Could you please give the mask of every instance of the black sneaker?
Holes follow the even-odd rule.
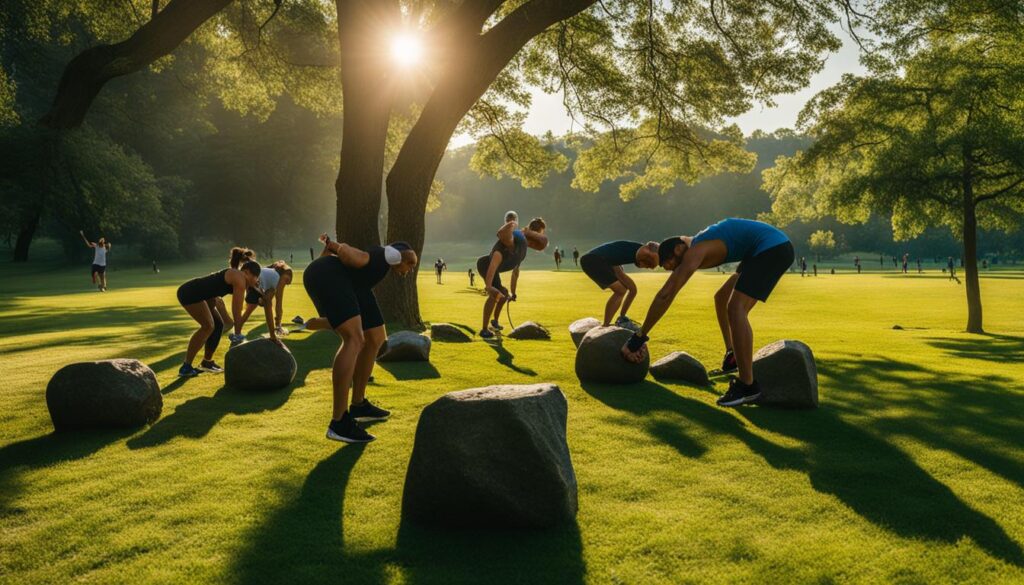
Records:
[[[299,325],[301,325],[305,322],[301,316],[297,316],[292,319],[292,323]]]
[[[326,435],[327,439],[348,443],[367,443],[376,440],[374,436],[370,434],[360,427],[347,411],[340,420],[332,420],[329,425]]]
[[[725,407],[732,407],[757,401],[761,396],[761,388],[756,380],[749,386],[734,378],[730,382],[729,388],[725,395],[724,395],[717,400],[717,405]]]
[[[356,422],[361,422],[378,421],[385,420],[390,417],[391,412],[378,407],[372,404],[369,400],[365,399],[359,404],[355,404],[351,405],[349,412]]]
[[[479,332],[479,336],[483,339],[492,339],[495,337],[495,333],[487,329],[484,329]]]
[[[738,365],[732,350],[728,350],[724,356],[721,368],[710,371],[709,376],[713,378],[723,377],[731,374],[735,374],[738,370]]]
[[[210,360],[202,360],[199,367],[200,370],[209,372],[214,373],[223,373],[224,369],[215,362],[216,361]]]
[[[500,331],[504,328],[503,327],[499,322],[497,319],[492,319],[490,323],[491,328],[495,330]]]

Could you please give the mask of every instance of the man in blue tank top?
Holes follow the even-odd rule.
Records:
[[[728,392],[717,401],[720,406],[737,406],[757,400],[762,392],[752,373],[753,335],[748,316],[758,301],[765,302],[779,280],[794,260],[793,246],[785,234],[769,224],[747,219],[729,218],[707,227],[695,236],[680,236],[667,239],[659,244],[659,265],[673,272],[652,303],[642,328],[623,347],[623,355],[628,360],[639,361],[644,354],[649,333],[669,308],[678,293],[698,269],[713,268],[726,263],[739,262],[736,271],[723,285],[715,295],[716,312],[726,351],[722,367],[722,373],[738,372],[738,378],[731,379]]]
[[[516,300],[516,291],[521,263],[526,257],[528,247],[542,252],[547,247],[548,239],[544,234],[546,230],[546,224],[542,218],[534,218],[525,229],[520,230],[514,212],[508,212],[507,218],[515,217],[501,227],[497,233],[498,240],[488,255],[477,258],[477,271],[484,279],[484,286],[488,296],[484,306],[483,321],[479,334],[482,339],[490,339],[496,336],[489,328],[500,331],[502,327],[499,322],[501,311],[506,302]],[[510,290],[502,285],[500,273],[511,271]]]
[[[621,313],[615,323],[618,327],[632,325],[627,313],[637,293],[635,282],[622,270],[622,265],[633,264],[642,268],[653,269],[658,266],[658,245],[655,241],[644,244],[632,241],[620,240],[605,243],[584,254],[580,260],[581,269],[602,289],[611,289],[612,293],[605,307],[603,326],[609,326],[616,312],[621,308]]]

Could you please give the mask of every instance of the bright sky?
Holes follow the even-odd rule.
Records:
[[[776,107],[767,108],[758,104],[749,112],[734,120],[747,136],[758,129],[768,132],[781,128],[792,128],[801,109],[808,100],[820,91],[837,83],[844,73],[860,73],[864,71],[858,60],[858,47],[844,32],[837,30],[837,35],[845,41],[841,51],[829,56],[822,71],[813,77],[809,86],[796,94],[776,96]],[[535,88],[532,92],[533,102],[523,129],[532,134],[540,135],[550,130],[557,136],[568,133],[572,128],[572,121],[565,112],[560,95],[547,94]],[[451,140],[449,148],[457,148],[473,142],[472,136],[458,135]]]

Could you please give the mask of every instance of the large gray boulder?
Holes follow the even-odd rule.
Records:
[[[592,317],[586,317],[573,322],[569,327],[569,332],[574,345],[578,348],[584,336],[592,329],[601,326],[601,322],[597,319]]]
[[[658,380],[676,380],[695,385],[708,385],[710,381],[705,367],[701,362],[686,352],[675,351],[660,359],[650,366],[650,372]]]
[[[641,363],[635,363],[625,360],[621,354],[621,349],[634,333],[621,327],[610,326],[593,328],[583,338],[577,350],[575,362],[575,372],[580,381],[616,384],[625,384],[641,382],[646,376],[650,362],[649,355],[645,355]]]
[[[293,381],[297,371],[297,365],[294,357],[288,349],[279,346],[268,338],[259,338],[235,346],[229,349],[225,356],[225,382],[227,386],[240,390],[257,392],[277,390],[288,386]]]
[[[550,333],[545,327],[533,321],[528,321],[518,326],[509,333],[508,337],[519,340],[548,340],[551,338]]]
[[[818,404],[818,388],[816,366],[811,349],[803,342],[791,340],[780,340],[762,348],[753,357],[753,373],[763,392],[758,404],[799,408],[816,408]]]
[[[431,339],[424,335],[411,331],[400,331],[388,336],[378,353],[377,362],[429,361]]]
[[[152,370],[140,361],[132,359],[114,359],[70,364],[57,371],[46,387],[46,402],[54,426],[57,431],[80,428],[134,428],[154,422],[160,415],[162,408],[162,397],[159,385]]]
[[[577,513],[577,483],[566,440],[567,402],[559,387],[553,384],[491,386],[449,393],[427,406],[420,416],[405,483],[402,506],[402,516],[421,523],[457,527],[502,528],[528,528],[545,527],[572,521]]]
[[[431,325],[431,332],[430,337],[432,341],[459,342],[469,342],[473,339],[463,329],[454,325],[447,323],[436,323]]]

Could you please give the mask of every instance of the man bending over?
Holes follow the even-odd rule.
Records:
[[[644,244],[631,241],[620,240],[605,243],[589,251],[580,258],[581,269],[602,289],[611,289],[612,294],[605,306],[603,325],[608,327],[616,312],[621,308],[621,313],[614,325],[625,326],[631,323],[627,313],[637,293],[636,283],[622,270],[622,265],[630,263],[642,268],[653,269],[659,265],[658,245],[655,241]]]
[[[506,302],[515,300],[520,265],[526,257],[528,247],[542,252],[547,247],[548,239],[544,234],[547,225],[542,218],[534,218],[526,229],[520,230],[515,220],[509,221],[501,227],[497,233],[498,240],[488,255],[480,257],[477,262],[477,272],[484,276],[484,286],[488,295],[483,312],[483,323],[479,334],[482,339],[492,339],[495,335],[487,326],[499,331],[502,329],[498,319]],[[512,271],[510,283],[510,290],[502,285],[500,273]]]

